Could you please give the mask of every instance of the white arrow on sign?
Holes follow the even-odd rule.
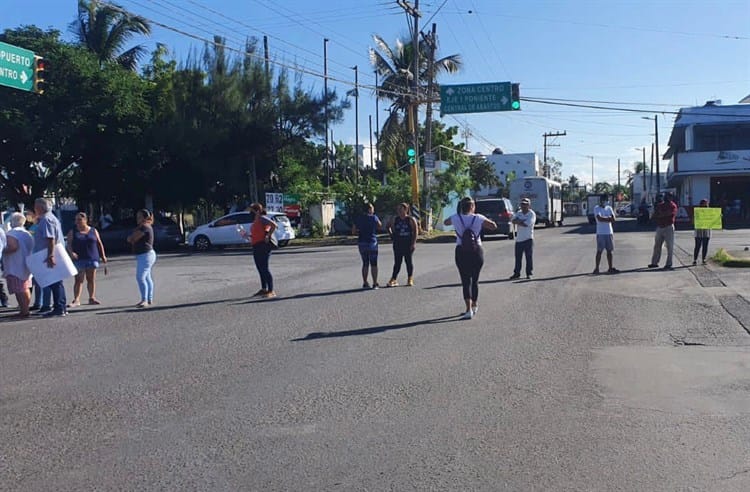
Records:
[[[21,81],[24,85],[29,79],[29,78],[26,74],[26,72],[22,70],[20,76]]]
[[[449,87],[446,91],[446,93],[450,96],[452,96],[454,93],[455,92],[452,87]]]
[[[501,101],[503,105],[507,105],[508,101],[509,101],[507,97],[505,96],[503,96],[501,100]]]

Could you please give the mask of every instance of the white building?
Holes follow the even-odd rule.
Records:
[[[515,179],[530,176],[536,176],[541,174],[541,165],[538,156],[534,153],[504,154],[494,153],[486,156],[487,161],[494,166],[497,175],[506,186]],[[498,188],[493,188],[485,187],[478,192],[476,196],[495,196],[498,192]]]
[[[675,121],[664,158],[669,160],[667,171],[668,186],[676,189],[679,203],[688,206],[695,206],[704,198],[708,199],[711,205],[723,208],[724,224],[750,225],[750,104],[743,104],[722,106],[714,101],[702,106],[681,109]]]

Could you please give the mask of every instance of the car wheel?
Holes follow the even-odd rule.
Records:
[[[200,235],[194,239],[193,247],[197,251],[208,251],[211,247],[211,243],[208,237],[204,235]]]
[[[279,246],[280,247],[284,247],[288,245],[289,241],[290,240],[282,240],[278,242]]]

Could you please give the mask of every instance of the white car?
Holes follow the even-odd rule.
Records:
[[[226,246],[239,246],[247,244],[247,240],[240,235],[240,226],[249,234],[251,224],[254,220],[254,213],[249,211],[242,211],[229,214],[197,227],[194,231],[189,234],[187,242],[197,251],[206,251],[215,246],[221,247]],[[286,246],[290,240],[295,239],[295,233],[288,218],[285,214],[276,212],[268,212],[266,216],[273,219],[277,225],[274,235],[278,242],[280,247]]]

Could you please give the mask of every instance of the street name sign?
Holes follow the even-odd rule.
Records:
[[[34,61],[35,54],[32,51],[17,47],[6,43],[0,42],[0,85],[27,91],[33,90],[34,83],[33,79]]]
[[[444,85],[440,86],[441,115],[448,114],[473,113],[484,112],[507,111],[513,110],[511,103],[511,82],[496,82],[494,83],[485,83],[454,85]]]

